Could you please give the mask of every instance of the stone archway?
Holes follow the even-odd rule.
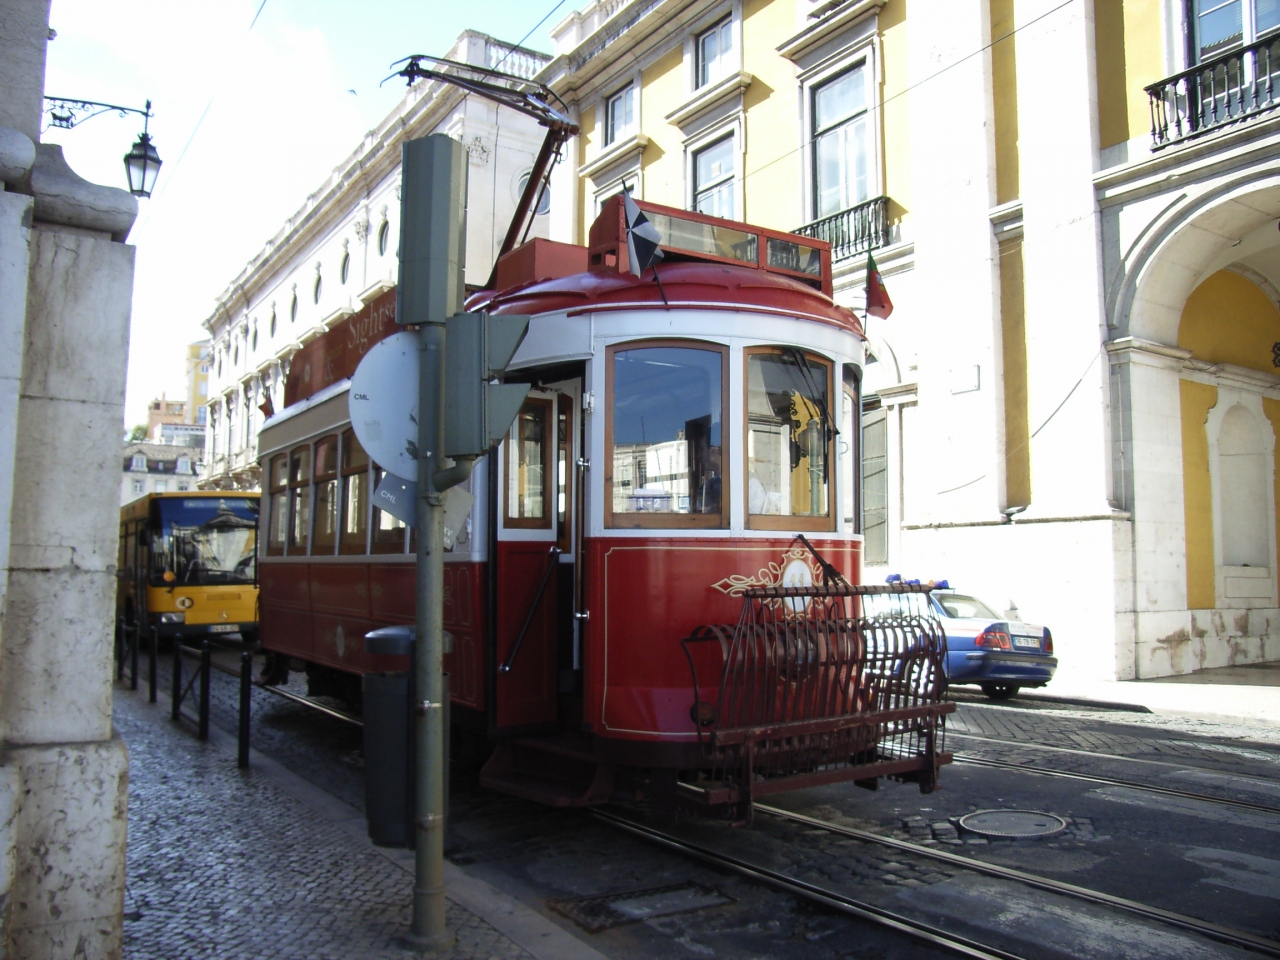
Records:
[[[1223,544],[1222,535],[1238,519],[1220,499],[1267,464],[1267,484],[1273,483],[1274,429],[1280,413],[1280,367],[1272,367],[1271,342],[1280,340],[1276,325],[1241,327],[1237,309],[1244,287],[1262,304],[1255,313],[1272,315],[1280,282],[1280,173],[1257,176],[1221,180],[1217,187],[1171,202],[1152,195],[1139,202],[1157,211],[1139,230],[1140,210],[1129,211],[1127,228],[1135,238],[1124,258],[1124,277],[1109,296],[1110,342],[1116,501],[1132,512],[1132,542],[1123,546],[1132,561],[1131,606],[1117,644],[1117,675],[1141,678],[1188,672],[1203,667],[1274,658],[1280,649],[1280,609],[1276,609],[1275,537],[1248,544]],[[1276,502],[1269,498],[1243,521],[1273,532]],[[1246,418],[1258,431],[1243,454],[1236,451]]]
[[[1280,245],[1280,235],[1271,224],[1280,217],[1280,172],[1259,178],[1255,175],[1242,177],[1213,190],[1171,205],[1144,232],[1127,259],[1130,264],[1125,281],[1119,286],[1112,313],[1120,335],[1174,346],[1183,307],[1191,293],[1210,275],[1249,255],[1246,249]]]

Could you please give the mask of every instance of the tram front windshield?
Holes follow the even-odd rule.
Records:
[[[246,497],[193,497],[155,500],[152,512],[152,581],[157,585],[199,585],[253,583],[256,579],[256,539],[259,511],[259,499]]]
[[[614,513],[720,514],[721,510],[722,460],[722,355],[719,351],[686,347],[661,346],[619,350],[614,356],[613,407]]]

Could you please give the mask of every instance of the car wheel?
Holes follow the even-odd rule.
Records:
[[[981,688],[985,695],[994,700],[1001,701],[1010,699],[1015,696],[1019,688],[1017,684],[993,683],[982,683]]]

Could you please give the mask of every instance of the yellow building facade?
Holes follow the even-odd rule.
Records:
[[[625,185],[641,198],[832,241],[837,300],[861,309],[868,251],[873,252],[896,307],[890,319],[869,321],[862,394],[864,576],[942,577],[1055,630],[1063,673],[1131,680],[1280,657],[1280,580],[1276,445],[1280,386],[1280,26],[1280,12],[1265,0],[615,0],[588,4],[553,29],[557,55],[541,76],[564,100],[581,130],[552,179],[552,237],[581,243],[602,202]]]

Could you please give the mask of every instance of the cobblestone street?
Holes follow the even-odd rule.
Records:
[[[965,865],[930,862],[914,850],[936,849],[1063,879],[1273,937],[1276,853],[1273,814],[1148,796],[1123,788],[1047,778],[1040,771],[1104,775],[1274,806],[1280,790],[1270,776],[1280,755],[1280,729],[1243,721],[1225,722],[1027,699],[996,705],[960,690],[946,736],[958,762],[944,769],[939,793],[884,781],[875,793],[840,785],[783,795],[776,804],[828,824],[865,830],[912,843],[912,849],[888,849],[761,813],[747,829],[704,821],[682,821],[679,834],[826,889],[839,890],[894,911],[918,912],[1025,957],[1050,956],[1036,922],[1006,930],[1000,911],[983,916],[991,897],[1023,896]],[[224,957],[373,958],[415,956],[405,941],[412,882],[412,854],[370,845],[363,816],[365,772],[359,726],[255,687],[252,691],[252,766],[236,769],[237,678],[215,670],[210,683],[211,742],[196,740],[189,698],[180,724],[169,722],[169,657],[158,661],[158,704],[147,705],[145,656],[137,693],[117,685],[116,724],[132,755],[126,958]],[[446,870],[453,957],[553,960],[645,960],[653,956],[838,960],[866,956],[904,960],[943,955],[933,948],[629,838],[577,811],[556,810],[479,788],[473,769],[455,764]],[[1092,932],[1114,955],[1236,957],[1195,939],[1169,939],[1161,928],[1121,926],[1064,902],[1026,901],[1019,909],[1046,910]],[[572,920],[577,899],[636,896],[673,886],[703,891],[715,904],[597,931]],[[988,840],[956,828],[961,815],[989,807],[1042,809],[1062,815],[1067,828],[1044,841]],[[1062,957],[1089,956],[1083,942],[1062,946]],[[296,673],[287,691],[304,696],[307,683]],[[224,667],[238,662],[237,648],[222,652]],[[975,766],[978,760],[1003,761],[1003,771]]]
[[[125,956],[131,960],[176,960],[180,958],[339,960],[414,956],[414,952],[396,941],[407,929],[413,875],[331,820],[324,819],[257,771],[238,771],[232,753],[195,739],[188,730],[169,722],[163,704],[147,705],[144,690],[133,694],[117,686],[114,719],[131,757]],[[450,902],[448,922],[458,941],[451,957],[533,960],[534,956],[459,905]]]

